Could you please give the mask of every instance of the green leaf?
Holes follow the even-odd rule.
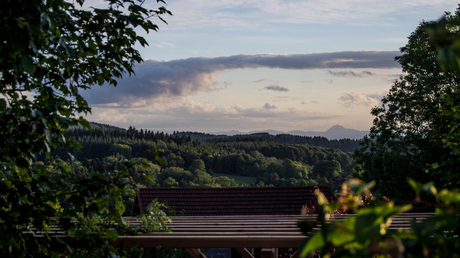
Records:
[[[150,182],[155,185],[155,181],[152,176],[143,174],[142,173],[141,177],[148,181],[149,182]]]
[[[375,214],[369,213],[371,214],[360,214],[356,219],[354,231],[355,231],[356,241],[361,244],[365,246],[369,245],[373,241],[379,240],[381,236],[380,231],[380,226],[383,221],[381,217]]]
[[[371,182],[366,184],[362,181],[358,179],[352,179],[348,181],[348,184],[352,192],[356,194],[357,195],[359,195],[370,189],[375,185],[375,181],[371,181]]]
[[[441,190],[439,194],[441,200],[445,203],[449,205],[451,203],[460,203],[460,193],[459,193],[456,191]]]
[[[0,110],[3,110],[7,107],[6,100],[2,98],[0,98]]]
[[[356,240],[354,233],[352,230],[347,231],[338,229],[338,230],[331,234],[330,239],[331,237],[331,242],[334,246],[339,247],[343,246],[343,245],[354,241],[355,240]]]
[[[112,240],[115,241],[118,237],[119,235],[116,230],[110,230],[106,232],[106,236],[107,238]]]
[[[8,215],[14,218],[16,218],[20,216],[22,214],[18,211],[14,211],[16,212],[10,212]]]
[[[14,19],[16,20],[18,27],[22,29],[24,28],[28,28],[29,26],[29,25],[25,18],[23,17],[15,17]]]
[[[332,235],[333,236],[330,236],[332,244],[337,247],[340,247],[348,243],[353,242],[356,238],[354,228],[355,230],[356,218],[357,217],[351,216],[346,218],[344,222],[338,222],[334,225],[336,229]]]
[[[163,164],[167,166],[167,161],[163,160],[160,156],[156,155],[155,154],[155,159],[158,163]]]
[[[408,182],[409,184],[412,188],[413,189],[416,191],[420,191],[418,184],[413,180],[409,178],[408,177]]]
[[[31,57],[29,55],[23,54],[22,53],[20,60],[22,69],[28,73],[33,75],[36,69],[36,68]]]
[[[151,168],[153,166],[149,163],[144,161],[142,162],[141,163],[141,167],[147,169]]]
[[[87,128],[85,129],[91,130],[91,126],[89,122],[85,119],[83,117],[79,117],[79,123],[84,127],[82,128]]]
[[[321,249],[324,245],[325,247],[326,242],[322,235],[320,231],[316,232],[313,236],[308,238],[301,244],[299,256],[302,257],[306,257]]]

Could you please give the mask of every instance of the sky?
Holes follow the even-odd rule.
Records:
[[[139,30],[149,44],[147,48],[137,47],[145,61],[134,67],[136,75],[120,79],[116,88],[106,85],[93,87],[82,93],[92,108],[92,113],[87,116],[88,120],[126,128],[130,126],[157,131],[194,131],[211,133],[237,130],[241,132],[275,130],[287,132],[292,130],[311,131],[325,131],[332,126],[339,124],[347,128],[365,131],[372,126],[371,108],[377,106],[392,84],[403,72],[394,58],[400,54],[399,49],[407,43],[407,38],[422,20],[430,21],[439,19],[445,11],[454,12],[459,3],[453,1],[431,0],[368,1],[364,0],[231,0],[169,0],[165,6],[174,16],[163,16],[168,25],[154,18],[152,21],[160,27],[159,31],[146,34]],[[153,1],[146,0],[145,7],[153,9],[162,6]],[[100,6],[102,1],[87,1],[87,5]]]

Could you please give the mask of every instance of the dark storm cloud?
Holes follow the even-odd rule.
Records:
[[[116,89],[108,86],[96,87],[81,93],[87,99],[90,104],[103,104],[114,103],[123,107],[144,101],[149,101],[161,97],[177,97],[191,95],[201,92],[209,91],[217,80],[216,73],[228,70],[250,68],[271,68],[300,70],[305,69],[349,69],[394,68],[400,67],[398,63],[394,61],[394,57],[400,53],[396,51],[347,51],[343,52],[335,52],[307,54],[277,55],[273,54],[239,55],[212,58],[202,57],[183,59],[168,61],[147,60],[134,68],[136,75],[119,80]]]

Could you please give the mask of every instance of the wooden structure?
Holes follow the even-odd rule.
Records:
[[[328,200],[332,201],[334,197],[332,191],[327,187],[255,187],[253,188],[148,188],[138,189],[132,212],[132,216],[145,213],[148,205],[155,199],[162,203],[166,203],[175,209],[177,214],[182,213],[186,216],[171,216],[172,222],[166,224],[173,232],[140,233],[135,236],[119,236],[116,241],[109,240],[110,244],[116,247],[129,248],[133,247],[148,248],[162,247],[167,248],[183,248],[192,258],[203,258],[207,257],[197,248],[232,248],[232,258],[237,252],[239,257],[248,258],[277,258],[278,248],[298,248],[305,237],[297,226],[297,222],[304,219],[316,221],[316,215],[299,215],[302,207],[306,205],[311,206],[315,204],[316,197],[313,192],[317,189],[323,192]],[[404,213],[393,218],[389,230],[410,228],[410,221],[414,220],[419,221],[433,215],[432,213]],[[53,238],[65,237],[64,232],[58,228],[54,228],[49,234]],[[331,215],[331,221],[340,221],[351,215]],[[140,222],[134,217],[125,218],[130,225],[137,226]],[[248,252],[246,248],[252,248],[256,251],[254,255]],[[33,232],[39,238],[45,238],[40,232]]]
[[[162,203],[167,204],[170,208],[174,209],[177,215],[181,213],[186,216],[225,216],[248,215],[299,215],[301,210],[304,205],[313,206],[316,202],[315,190],[320,190],[330,202],[335,200],[332,190],[326,186],[303,186],[301,187],[244,187],[222,188],[158,188],[142,188],[138,189],[132,211],[131,216],[135,216],[139,214],[144,214],[148,205],[155,199]]]
[[[223,247],[232,248],[240,253],[241,257],[248,258],[276,258],[277,248],[298,247],[305,238],[297,226],[297,221],[304,219],[316,221],[316,215],[245,215],[240,216],[179,216],[171,217],[173,223],[167,223],[173,232],[141,233],[136,236],[121,236],[115,241],[110,241],[110,244],[116,247],[123,247],[127,248],[134,247],[149,248],[160,247],[182,248],[194,258],[204,258],[205,256],[197,248],[208,248]],[[433,213],[405,213],[394,217],[389,229],[393,230],[410,228],[410,220],[420,221],[433,215]],[[53,238],[65,237],[64,232],[55,227],[49,234]],[[340,221],[351,215],[335,215],[331,217],[331,221]],[[133,227],[140,223],[133,217],[125,218]],[[260,252],[253,256],[244,248],[258,248]],[[45,238],[38,232],[34,232],[37,238]]]
[[[303,187],[249,187],[227,188],[144,188],[138,189],[131,215],[144,214],[148,205],[156,198],[160,203],[165,203],[175,210],[176,215],[181,213],[186,216],[174,216],[171,226],[173,233],[153,233],[122,237],[112,243],[116,246],[130,247],[134,246],[149,247],[163,246],[161,247],[183,248],[193,257],[205,257],[197,248],[232,248],[232,252],[238,251],[239,257],[248,258],[254,258],[245,248],[254,248],[258,251],[255,258],[264,257],[277,258],[277,249],[282,248],[297,248],[305,237],[297,226],[297,221],[302,219],[315,220],[316,215],[301,216],[300,212],[303,206],[313,206],[316,202],[315,190],[320,190],[330,202],[335,200],[333,193],[329,187],[323,186],[305,186]],[[426,215],[418,214],[416,215],[402,215],[393,221],[391,228],[408,228],[410,219],[414,218],[423,219]],[[334,220],[342,220],[348,215],[335,215]]]
[[[132,211],[131,216],[145,213],[148,205],[155,199],[166,204],[174,210],[174,215],[181,214],[192,217],[184,220],[189,223],[202,227],[208,225],[204,232],[186,232],[191,239],[179,245],[188,244],[192,246],[198,241],[199,246],[206,244],[216,248],[232,248],[232,257],[250,257],[244,247],[254,247],[258,248],[267,247],[276,249],[262,250],[256,250],[262,252],[276,252],[277,248],[289,248],[298,246],[298,239],[303,237],[296,230],[296,220],[294,216],[300,214],[302,207],[315,205],[316,201],[315,190],[319,190],[324,193],[327,199],[331,201],[335,199],[332,190],[326,186],[305,186],[301,187],[263,187],[203,188],[142,188],[138,189]],[[182,247],[188,252],[195,250],[192,254],[197,255],[197,249],[186,249],[189,247]],[[173,224],[173,232],[178,235],[177,230],[184,230],[181,228],[175,228],[177,224]],[[238,239],[242,243],[226,242],[230,239]],[[184,219],[180,217],[175,218],[182,224]],[[280,227],[288,227],[288,232],[285,228],[280,231]],[[275,218],[274,216],[283,216],[283,218]],[[274,235],[270,235],[271,231]]]

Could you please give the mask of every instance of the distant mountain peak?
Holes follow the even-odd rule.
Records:
[[[346,130],[346,128],[340,125],[335,125],[333,126],[326,131],[327,132],[331,132],[341,130]]]
[[[268,133],[272,135],[287,134],[295,135],[299,136],[320,137],[324,137],[330,139],[343,139],[347,138],[352,139],[361,139],[370,132],[368,131],[360,131],[353,129],[346,128],[338,124],[331,127],[326,131],[322,132],[318,131],[307,131],[307,132],[299,130],[290,131],[286,133],[281,131],[273,130],[260,130],[252,131],[244,133],[234,130],[230,132],[218,132],[212,134],[225,135],[233,135],[254,134],[259,134]]]

